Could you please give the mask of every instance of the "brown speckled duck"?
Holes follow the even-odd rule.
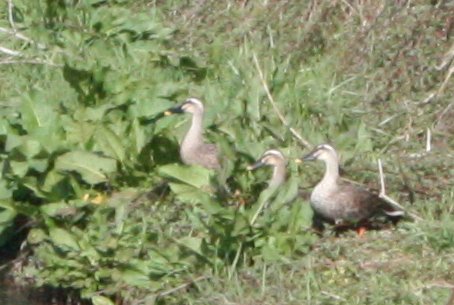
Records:
[[[166,116],[173,113],[192,113],[192,122],[190,127],[183,139],[180,146],[180,156],[183,162],[184,163],[190,165],[198,165],[210,169],[220,169],[219,152],[218,147],[214,144],[204,143],[203,136],[203,126],[202,124],[204,111],[204,107],[201,101],[195,98],[189,98],[184,103],[177,107],[165,112]]]
[[[286,162],[285,158],[281,152],[277,150],[271,149],[264,152],[262,156],[256,162],[256,163],[247,167],[248,170],[253,170],[263,166],[269,166],[273,167],[273,173],[271,178],[268,183],[269,187],[277,187],[284,183],[286,179],[286,166],[287,162]]]
[[[321,144],[308,154],[301,159],[306,160],[320,160],[324,161],[326,168],[324,176],[312,191],[310,201],[315,214],[325,220],[343,225],[358,225],[367,224],[369,219],[375,216],[382,215],[391,220],[403,216],[404,211],[398,210],[385,201],[361,186],[340,180],[339,171],[339,161],[337,153],[333,147],[327,144]],[[359,231],[360,234],[364,231]]]

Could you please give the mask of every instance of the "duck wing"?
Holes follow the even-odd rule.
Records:
[[[211,144],[203,143],[198,149],[198,153],[200,160],[200,165],[207,168],[212,169],[219,169],[220,167],[219,154],[219,149],[215,144]]]
[[[349,221],[357,222],[366,220],[374,216],[384,215],[388,218],[403,216],[403,211],[398,210],[393,206],[379,197],[379,196],[360,186],[345,182],[339,184],[338,191],[336,195],[344,214],[342,218]]]

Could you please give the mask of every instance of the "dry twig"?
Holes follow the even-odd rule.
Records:
[[[398,202],[386,195],[384,177],[381,159],[378,159],[378,164],[380,179],[381,188],[380,190],[379,197],[389,203],[393,206],[409,215],[416,220],[422,220],[422,218],[413,213],[407,212],[404,207],[399,204]]]
[[[439,65],[434,67],[438,70],[441,70],[445,68],[445,67],[449,65],[449,68],[444,79],[444,80],[438,89],[438,90],[432,92],[420,103],[423,104],[427,104],[442,94],[448,83],[451,77],[454,73],[454,42],[453,44],[446,54],[444,56],[442,61]]]
[[[18,51],[13,50],[5,47],[0,46],[0,52],[4,53],[10,56],[21,56],[22,54]]]
[[[14,21],[13,14],[14,5],[12,1],[13,0],[8,0],[8,19],[11,27],[16,33],[16,29]]]

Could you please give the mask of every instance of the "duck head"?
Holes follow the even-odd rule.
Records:
[[[254,170],[263,166],[270,166],[275,167],[285,162],[285,158],[281,152],[277,150],[271,149],[272,150],[268,150],[253,164],[248,166],[247,169],[250,170]]]
[[[184,113],[199,114],[203,113],[204,109],[203,103],[199,100],[195,98],[188,98],[187,100],[180,105],[174,108],[168,109],[170,110],[165,111],[165,115],[168,115],[176,113]]]
[[[333,160],[338,161],[338,156],[336,151],[331,145],[327,144],[321,144],[317,146],[313,149],[313,150],[298,160],[300,162],[304,161],[321,160],[326,162],[329,161]]]

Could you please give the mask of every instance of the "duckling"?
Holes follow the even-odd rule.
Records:
[[[324,176],[312,191],[310,199],[311,205],[316,215],[320,216],[324,220],[344,225],[360,224],[366,222],[371,218],[378,215],[383,215],[389,219],[394,220],[404,215],[404,211],[396,209],[378,196],[359,186],[345,181],[340,181],[339,170],[339,159],[336,150],[331,146],[327,144],[321,144],[301,159],[304,160],[321,160],[325,162],[326,168]],[[363,231],[360,227],[360,236]]]
[[[180,156],[183,162],[184,163],[190,165],[198,165],[210,169],[220,169],[219,148],[214,144],[204,142],[202,134],[203,132],[202,120],[203,122],[204,108],[203,103],[199,100],[195,98],[188,98],[184,103],[177,107],[169,110],[164,113],[167,115],[174,113],[192,113],[192,122],[190,127],[183,139],[180,146]]]
[[[286,166],[287,162],[286,162],[285,158],[281,152],[277,150],[271,149],[264,152],[262,156],[254,164],[247,167],[248,170],[253,170],[259,168],[263,166],[269,166],[273,167],[273,174],[268,183],[268,186],[271,188],[277,187],[281,185],[285,182],[286,178]]]

